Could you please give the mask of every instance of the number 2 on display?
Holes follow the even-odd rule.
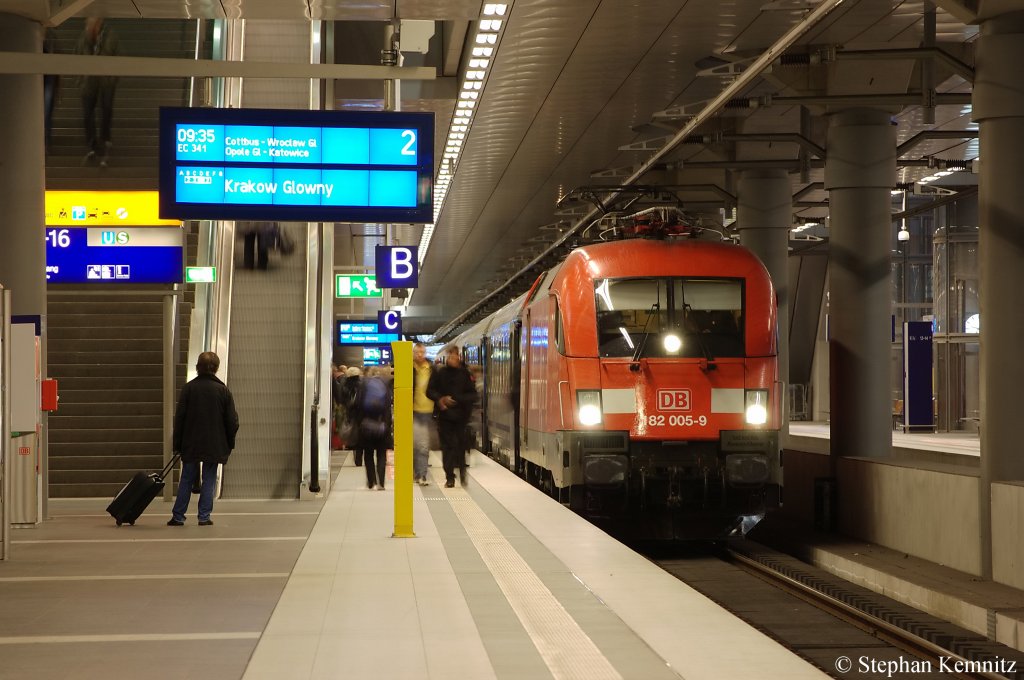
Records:
[[[415,156],[416,152],[414,148],[416,141],[416,135],[415,131],[406,129],[401,134],[401,138],[408,138],[408,140],[401,150],[401,155]]]

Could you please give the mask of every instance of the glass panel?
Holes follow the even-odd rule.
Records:
[[[667,281],[662,279],[606,279],[595,281],[599,352],[602,357],[632,357],[645,334],[660,334],[667,308]]]
[[[743,288],[741,280],[731,279],[634,278],[599,280],[595,282],[599,353],[603,357],[632,357],[641,346],[641,357],[744,357],[743,324]],[[673,335],[681,341],[681,347],[671,341]]]
[[[712,357],[742,357],[745,353],[743,330],[743,294],[741,281],[725,279],[707,279],[699,280],[687,279],[678,281],[685,304],[684,327],[689,334],[696,333],[699,344],[703,345],[703,353]]]

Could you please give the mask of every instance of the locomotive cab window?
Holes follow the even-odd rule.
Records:
[[[743,325],[743,283],[741,279],[718,278],[624,278],[596,280],[595,285],[599,354],[603,357],[633,357],[639,350],[640,357],[672,357],[703,358],[742,357],[745,353]]]
[[[564,325],[562,319],[561,310],[557,298],[554,298],[554,318],[556,346],[558,353],[564,356],[566,352],[565,345]]]

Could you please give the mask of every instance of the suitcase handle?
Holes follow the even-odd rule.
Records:
[[[169,472],[170,472],[180,459],[180,453],[175,453],[171,459],[161,472],[161,479],[166,479]]]

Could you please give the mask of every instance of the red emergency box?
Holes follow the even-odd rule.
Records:
[[[58,393],[58,381],[55,379],[45,379],[41,381],[41,404],[40,409],[44,411],[48,411],[52,412],[57,411],[59,398]]]

